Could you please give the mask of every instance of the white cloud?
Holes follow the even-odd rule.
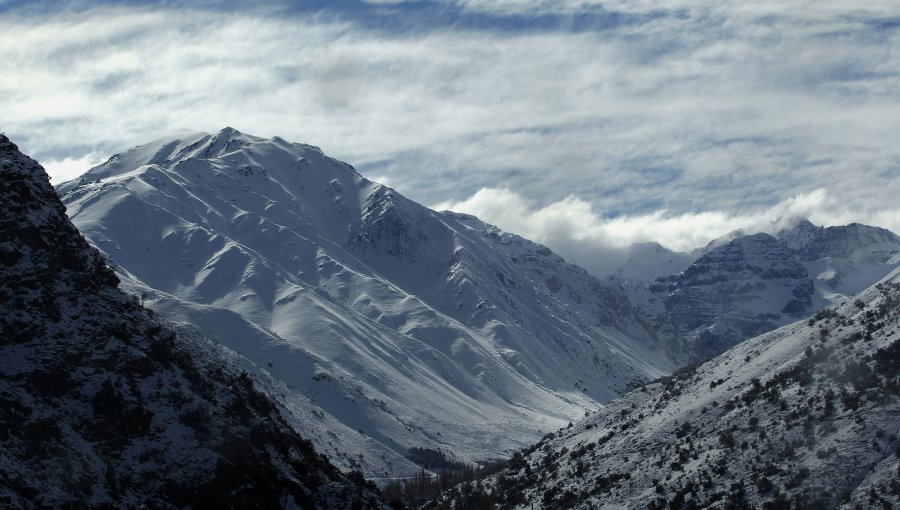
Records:
[[[51,179],[54,185],[76,178],[91,168],[105,161],[106,157],[95,151],[78,158],[66,158],[59,160],[53,159],[41,162],[41,164],[47,172]]]
[[[896,2],[873,1],[858,9],[852,2],[703,2],[616,0],[602,3],[607,12],[622,14],[612,26],[580,31],[508,29],[491,31],[451,26],[392,33],[329,17],[168,9],[102,8],[38,18],[12,13],[0,15],[0,103],[5,131],[27,152],[42,160],[81,159],[94,150],[108,155],[184,127],[212,131],[230,125],[250,133],[315,144],[360,169],[383,177],[401,192],[420,202],[462,201],[482,188],[506,188],[534,211],[557,205],[538,218],[548,224],[579,225],[574,218],[601,217],[636,218],[621,228],[650,233],[666,219],[681,218],[728,226],[749,211],[762,211],[821,188],[834,204],[893,204],[900,193],[900,57]],[[490,11],[491,16],[515,15],[512,25],[531,15],[568,14],[597,8],[579,1],[490,3],[468,0],[459,3],[474,13]],[[892,215],[870,216],[886,225]],[[601,235],[618,239],[609,226]],[[692,230],[674,237],[685,243]]]
[[[572,196],[551,204],[540,206],[507,189],[484,188],[465,200],[458,202],[446,202],[435,205],[434,209],[469,213],[506,230],[547,245],[569,260],[574,261],[596,274],[603,275],[613,270],[621,249],[639,242],[657,242],[675,251],[691,251],[736,230],[742,230],[748,233],[765,232],[774,233],[794,225],[799,219],[808,218],[814,223],[826,226],[847,224],[853,222],[878,225],[900,232],[900,208],[897,204],[859,203],[841,203],[822,189],[795,196],[768,208],[737,213],[724,211],[673,213],[663,210],[645,214],[604,218],[587,202]]]

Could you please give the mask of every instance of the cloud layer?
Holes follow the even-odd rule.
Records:
[[[624,249],[635,243],[656,242],[674,251],[688,252],[704,246],[713,240],[738,230],[748,233],[767,232],[773,234],[796,225],[799,220],[808,219],[819,226],[843,225],[854,222],[883,226],[900,233],[900,203],[876,204],[861,209],[837,200],[821,188],[809,193],[795,196],[768,208],[741,212],[715,210],[696,213],[679,213],[662,210],[651,213],[604,218],[589,203],[574,196],[544,206],[540,206],[507,189],[483,188],[465,201],[438,203],[434,209],[469,213],[506,230],[547,245],[571,261],[576,262],[597,275],[603,275],[614,271],[624,255]]]
[[[2,129],[38,160],[82,164],[182,128],[216,131],[227,124],[249,133],[311,143],[423,203],[481,204],[517,198],[524,217],[568,225],[623,225],[623,231],[652,233],[673,247],[694,245],[707,234],[802,197],[821,196],[856,213],[845,217],[897,226],[896,202],[900,192],[900,51],[900,9],[894,1],[789,3],[779,2],[613,0],[605,3],[465,0],[453,3],[337,2],[348,7],[314,10],[285,7],[245,10],[234,2],[208,2],[208,9],[123,7],[79,2],[71,9],[0,8],[0,108]],[[622,237],[606,233],[607,244],[616,245]]]

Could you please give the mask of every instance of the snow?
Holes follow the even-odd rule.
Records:
[[[511,508],[679,508],[685,505],[722,507],[760,506],[791,500],[792,507],[859,508],[888,507],[900,503],[900,487],[897,483],[900,395],[897,391],[896,355],[900,339],[900,270],[895,269],[878,284],[807,321],[797,322],[749,340],[696,367],[635,390],[611,402],[606,408],[524,450],[521,461],[494,476],[445,492],[423,508],[466,508],[467,494],[488,493]]]
[[[218,346],[188,328],[176,329],[140,305],[140,299],[117,290],[119,280],[67,219],[64,208],[40,165],[21,154],[5,136],[0,135],[0,222],[3,231],[0,304],[0,402],[0,506],[13,508],[104,507],[154,508],[227,507],[250,500],[261,507],[320,508],[382,507],[373,491],[341,473],[309,447],[309,443],[286,422],[272,400],[258,390],[262,378],[255,385],[240,368],[260,369],[252,362]],[[275,383],[265,385],[270,394],[280,389]],[[317,411],[309,404],[294,414]]]
[[[119,155],[59,188],[73,223],[114,262],[128,291],[151,296],[146,304],[168,318],[195,325],[200,332],[265,368],[282,384],[282,404],[293,410],[314,402],[329,419],[353,432],[340,444],[308,416],[296,417],[298,430],[308,428],[317,447],[333,455],[340,466],[359,467],[370,477],[408,476],[418,469],[411,463],[398,461],[410,447],[443,448],[460,459],[475,461],[503,457],[565,423],[603,405],[634,383],[669,373],[679,362],[643,323],[624,294],[543,247],[468,216],[430,211],[389,188],[367,180],[346,164],[327,157],[315,147],[242,134],[230,128],[216,134],[189,133],[153,142]]]

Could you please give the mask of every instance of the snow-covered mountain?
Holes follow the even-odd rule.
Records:
[[[335,508],[382,507],[374,490],[359,475],[347,476],[338,471],[285,421],[274,402],[240,369],[247,363],[188,330],[178,331],[117,288],[119,280],[100,254],[73,227],[44,170],[0,134],[0,358],[0,508],[230,508]]]
[[[682,336],[667,316],[664,299],[668,294],[669,284],[697,258],[692,254],[672,251],[654,242],[634,244],[622,250],[621,261],[615,265],[616,269],[606,276],[605,281],[621,289],[632,303],[638,314],[663,342],[667,342],[673,352],[677,352],[684,359],[691,357]]]
[[[474,483],[458,485],[424,507],[429,509],[524,508],[895,508],[900,502],[900,427],[900,269],[895,269],[885,280],[849,300],[822,311],[809,320],[794,323],[745,342],[711,360],[636,389],[574,425],[551,434],[512,458],[506,470]]]
[[[336,457],[335,463],[358,467],[372,477],[410,474],[413,468],[401,458],[412,447],[441,449],[464,460],[503,456],[621,393],[628,385],[669,373],[678,363],[641,320],[622,291],[595,278],[541,246],[462,214],[433,212],[360,175],[350,166],[327,157],[316,147],[245,135],[227,127],[217,134],[184,133],[122,153],[59,188],[73,223],[114,262],[123,282],[163,316],[195,325],[202,332],[264,367],[286,406],[300,408],[311,400],[325,411],[314,419],[337,421],[353,434],[310,433],[317,447],[328,453],[353,452],[352,458]],[[301,417],[297,427],[314,427]]]
[[[813,314],[818,310],[863,290],[878,281],[900,264],[900,237],[884,229],[856,224],[828,228],[816,226],[805,220],[791,228],[770,234],[751,234],[735,231],[692,254],[674,253],[660,247],[654,250],[641,246],[634,250],[630,261],[607,279],[625,292],[646,322],[651,325],[659,337],[683,346],[688,356],[696,360],[708,358],[746,339]]]
[[[668,318],[686,339],[689,351],[695,358],[704,359],[721,352],[745,339],[797,320],[812,313],[812,297],[814,289],[805,269],[779,240],[767,234],[762,233],[737,238],[708,252],[693,263],[665,287],[663,300]]]
[[[881,228],[857,224],[843,226],[821,227],[804,220],[794,227],[778,233],[778,238],[784,242],[806,268],[816,287],[816,293],[822,301],[834,302],[866,289],[900,264],[900,236]]]

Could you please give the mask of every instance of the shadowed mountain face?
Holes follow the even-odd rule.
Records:
[[[238,371],[234,360],[205,339],[189,331],[179,333],[117,288],[119,279],[70,222],[43,169],[0,134],[0,372],[0,506],[15,508],[73,506],[81,508],[114,506],[164,508],[239,506],[249,508],[349,508],[354,504],[379,505],[377,497],[359,476],[351,480],[314,451],[310,442],[297,435],[282,418],[274,402],[256,389],[247,374]]]
[[[466,461],[501,457],[621,393],[628,385],[669,373],[678,363],[648,329],[620,289],[600,281],[542,246],[462,214],[432,211],[356,173],[351,166],[328,157],[315,147],[256,137],[227,129],[215,134],[185,133],[126,151],[59,188],[74,224],[115,263],[125,284],[148,295],[147,303],[162,315],[194,324],[204,333],[260,364],[286,385],[285,400],[312,400],[357,435],[341,439],[354,453],[351,461],[372,476],[412,475],[408,468],[372,455],[373,442],[402,456],[410,447],[448,449]],[[324,436],[315,443],[326,449],[336,439]]]

